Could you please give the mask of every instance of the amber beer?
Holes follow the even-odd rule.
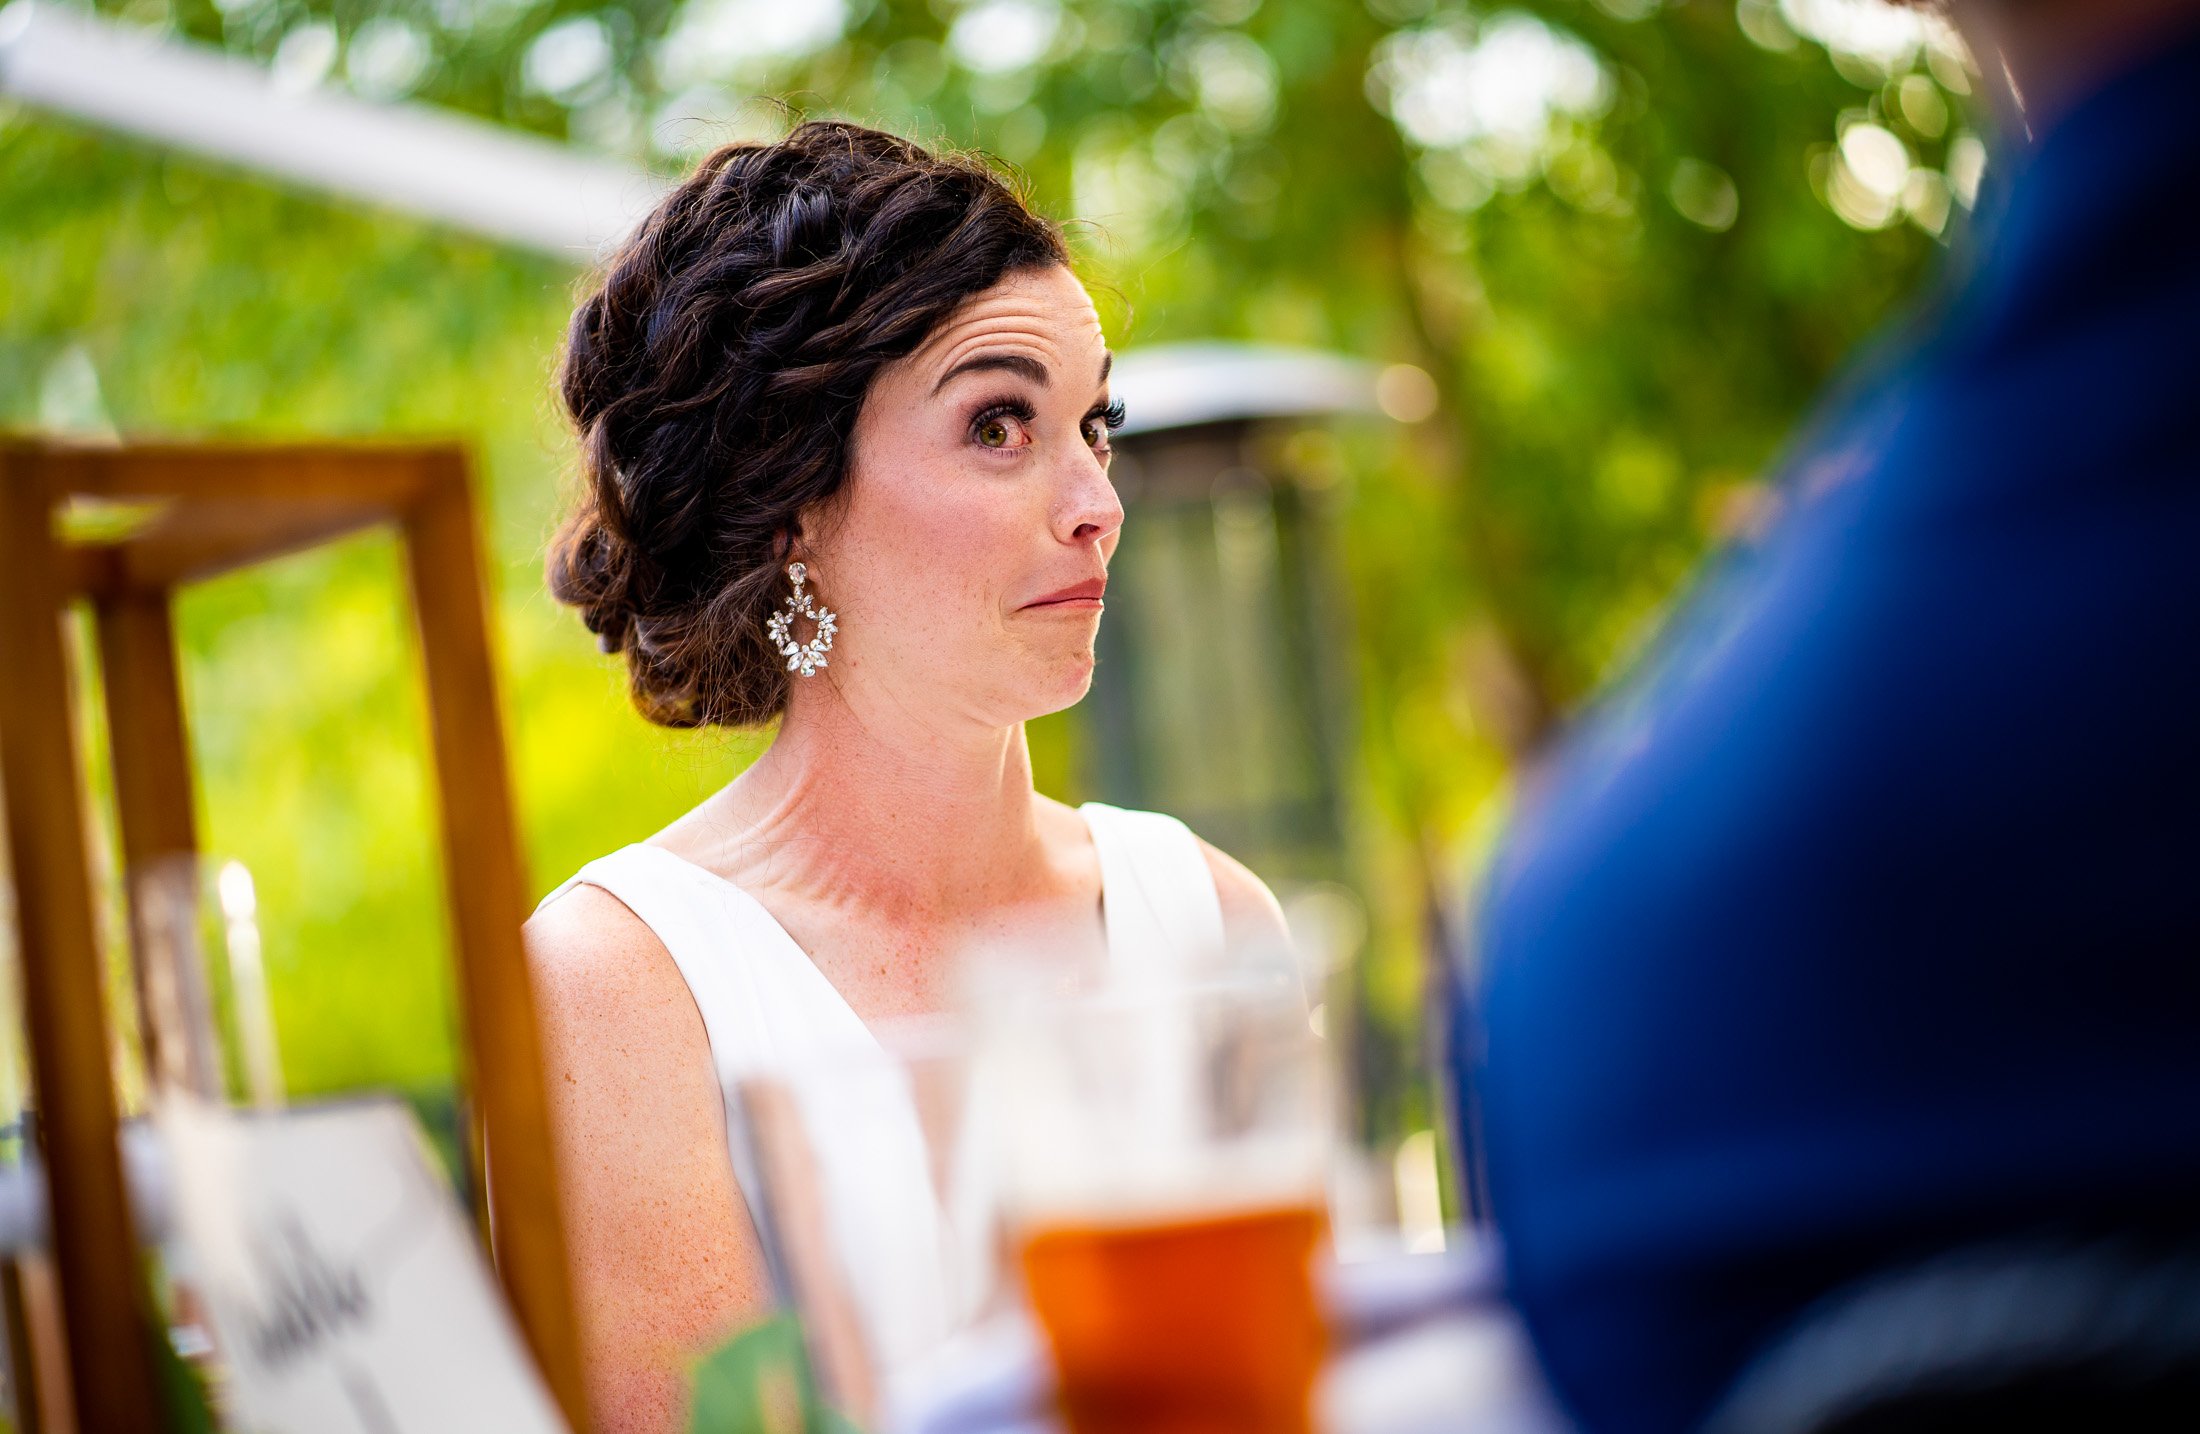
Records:
[[[1315,1203],[1239,1209],[1190,1217],[1046,1224],[1026,1235],[1019,1253],[1029,1297],[1052,1348],[1063,1411],[1072,1434],[1302,1434],[1311,1429],[1310,1399],[1326,1341],[1313,1278],[1313,1261],[1326,1236],[1326,1212]]]

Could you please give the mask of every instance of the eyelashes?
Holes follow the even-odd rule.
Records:
[[[1026,399],[1013,396],[1003,396],[984,403],[969,420],[969,436],[980,446],[998,450],[1022,446],[1005,442],[988,442],[986,434],[1003,427],[1001,419],[1012,419],[1028,428],[1036,422],[1036,411]],[[1122,427],[1127,419],[1124,401],[1118,397],[1103,406],[1096,406],[1080,419],[1080,428],[1096,451],[1106,452],[1105,435]],[[1096,420],[1103,426],[1104,431],[1096,436],[1091,433],[1091,426]]]
[[[973,429],[981,427],[990,421],[1003,417],[1012,417],[1027,425],[1036,421],[1036,410],[1026,401],[1020,398],[1003,396],[984,403],[973,415],[970,422]]]

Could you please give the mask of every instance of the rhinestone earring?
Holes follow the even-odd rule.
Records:
[[[837,617],[831,609],[819,606],[805,588],[807,570],[803,562],[789,564],[786,571],[793,587],[783,606],[767,620],[767,632],[770,639],[787,661],[787,670],[807,678],[828,665],[826,654],[831,650],[837,628]],[[816,624],[816,632],[807,642],[797,642],[793,636],[793,621],[796,616],[808,618]]]

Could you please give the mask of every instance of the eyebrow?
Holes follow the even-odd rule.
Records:
[[[953,366],[936,383],[932,391],[935,396],[952,380],[967,373],[990,371],[1007,371],[1025,378],[1042,388],[1049,384],[1047,368],[1037,360],[1021,354],[992,354],[975,357]],[[1105,353],[1100,368],[1098,381],[1104,383],[1111,369],[1114,356],[1112,351]]]
[[[1013,373],[1026,378],[1042,388],[1047,386],[1049,379],[1046,367],[1038,361],[1027,356],[1015,354],[993,354],[974,357],[956,365],[940,378],[932,391],[935,395],[954,379],[967,373],[1001,370]]]

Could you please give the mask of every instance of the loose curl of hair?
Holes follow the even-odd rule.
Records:
[[[897,136],[853,124],[811,120],[776,142],[730,144],[715,151],[657,207],[615,257],[571,321],[558,387],[578,432],[584,495],[551,544],[546,565],[549,591],[578,610],[605,652],[625,654],[632,698],[645,718],[670,727],[758,725],[784,710],[789,674],[763,627],[785,586],[780,567],[801,513],[837,496],[845,484],[856,414],[880,367],[915,350],[956,307],[1015,271],[1070,262],[1060,231],[977,156],[932,152]]]

